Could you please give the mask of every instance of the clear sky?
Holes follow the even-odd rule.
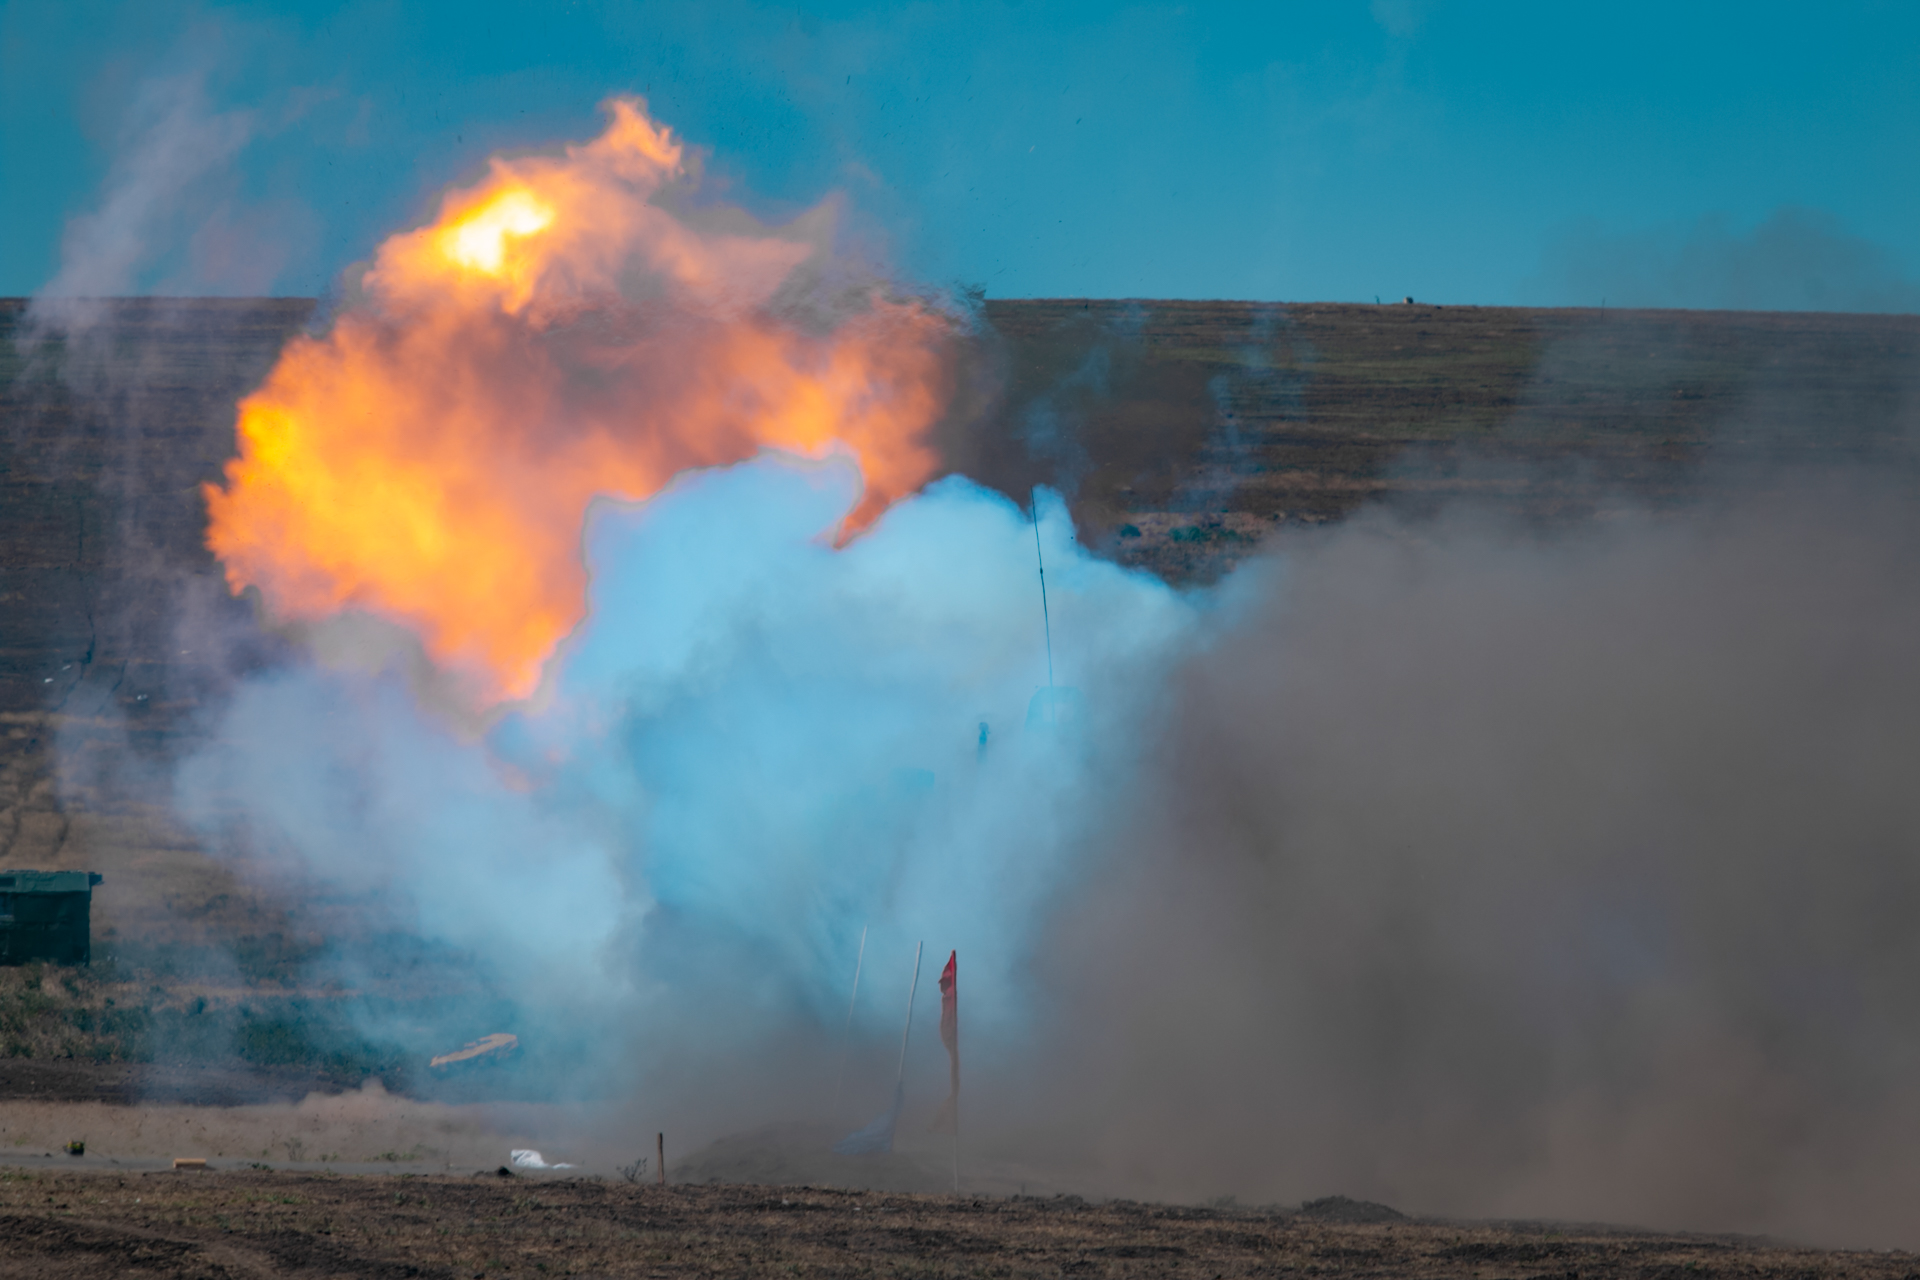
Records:
[[[1366,2],[1124,5],[1001,3],[773,6],[730,0],[675,4],[402,0],[224,5],[147,0],[0,0],[0,294],[29,294],[58,277],[77,292],[316,293],[495,150],[591,136],[603,96],[633,91],[699,149],[733,198],[774,216],[842,192],[849,228],[917,280],[986,287],[989,296],[1140,296],[1371,300],[1375,295],[1461,303],[1718,305],[1920,310],[1920,4]]]

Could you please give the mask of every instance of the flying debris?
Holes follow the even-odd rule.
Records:
[[[433,1057],[428,1065],[431,1070],[446,1073],[465,1068],[500,1064],[515,1056],[520,1048],[518,1036],[508,1033],[494,1033],[468,1043],[458,1050]]]

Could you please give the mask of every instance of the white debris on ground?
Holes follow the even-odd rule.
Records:
[[[513,1149],[510,1154],[510,1164],[516,1168],[541,1170],[548,1169],[570,1169],[578,1166],[570,1163],[547,1163],[539,1151],[530,1149]]]

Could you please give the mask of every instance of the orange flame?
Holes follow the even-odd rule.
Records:
[[[559,155],[496,159],[479,185],[447,195],[433,224],[387,239],[362,279],[365,301],[342,314],[324,338],[295,338],[261,388],[239,403],[239,456],[227,464],[225,486],[207,485],[210,548],[223,560],[232,590],[256,586],[279,616],[312,620],[352,607],[408,624],[439,663],[473,673],[490,701],[529,695],[544,661],[584,614],[586,578],[579,542],[586,505],[598,494],[645,499],[684,469],[733,463],[767,447],[820,458],[839,445],[857,457],[866,485],[847,527],[856,530],[932,477],[939,461],[923,436],[947,401],[949,321],[920,303],[868,295],[854,313],[825,331],[779,320],[771,303],[815,248],[797,239],[712,230],[672,214],[654,198],[683,172],[683,146],[631,99],[612,100],[606,132]]]

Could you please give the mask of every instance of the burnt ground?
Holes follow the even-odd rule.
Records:
[[[1741,1238],[1665,1235],[1546,1223],[1488,1224],[1404,1220],[1382,1207],[1332,1199],[1289,1212],[1053,1199],[913,1196],[790,1187],[643,1185],[498,1176],[369,1177],[241,1171],[136,1174],[0,1171],[0,1276],[232,1277],[270,1275],[383,1277],[580,1276],[1135,1276],[1219,1278],[1290,1273],[1421,1277],[1556,1278],[1820,1277],[1824,1280],[1907,1280],[1920,1274],[1920,1259],[1909,1253],[1824,1252]]]

